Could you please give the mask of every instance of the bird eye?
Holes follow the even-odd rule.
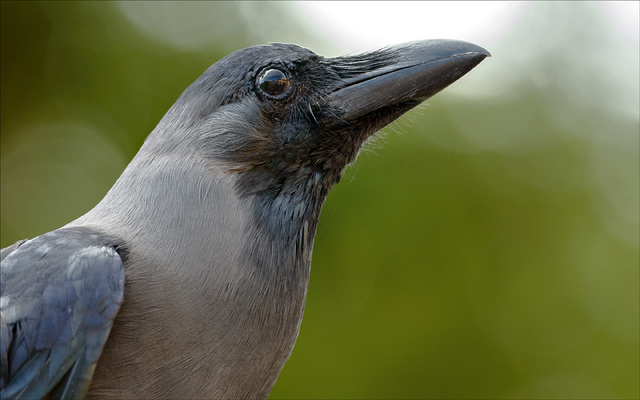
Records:
[[[287,93],[290,89],[291,83],[287,74],[281,70],[275,69],[267,69],[258,77],[258,87],[265,93],[270,96],[281,97]]]

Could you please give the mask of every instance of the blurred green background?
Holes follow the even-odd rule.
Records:
[[[424,398],[605,399],[639,398],[639,57],[637,41],[629,40],[601,3],[526,3],[512,24],[493,36],[462,38],[484,46],[494,54],[457,83],[389,127],[364,152],[327,199],[318,230],[306,311],[298,342],[270,398]],[[296,3],[242,2],[191,3],[1,2],[1,245],[54,229],[87,212],[109,189],[148,134],[181,92],[210,65],[235,49],[273,41],[295,42],[325,55],[338,56],[344,44],[311,25]],[[458,3],[463,15],[466,3]]]

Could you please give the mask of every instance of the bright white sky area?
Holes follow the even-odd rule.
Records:
[[[492,38],[509,28],[528,7],[527,3],[497,2],[493,3],[477,2],[457,2],[453,1],[435,2],[402,1],[382,2],[341,1],[336,2],[295,2],[301,18],[332,42],[340,46],[342,51],[363,51],[388,45],[421,39],[442,38],[468,40],[472,37],[477,42]]]
[[[400,1],[386,2],[340,1],[322,2],[304,1],[294,3],[298,13],[307,24],[311,25],[344,52],[361,51],[401,42],[431,38],[443,38],[471,40],[479,44],[487,44],[511,28],[527,11],[531,4],[526,2],[434,1]],[[638,21],[640,13],[639,6],[640,2],[632,1],[615,2],[609,1],[600,3],[603,12],[624,37],[638,45]]]

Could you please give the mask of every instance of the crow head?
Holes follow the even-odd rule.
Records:
[[[194,125],[201,146],[209,160],[244,176],[243,194],[269,193],[275,197],[292,179],[297,185],[310,176],[318,175],[316,179],[330,186],[338,180],[345,166],[354,160],[363,143],[377,131],[461,77],[490,54],[482,48],[466,42],[447,40],[430,40],[408,43],[354,56],[325,58],[297,45],[279,43],[252,47],[235,52],[214,64],[186,90],[165,118],[182,125]]]
[[[408,43],[358,55],[333,58],[325,58],[297,45],[279,43],[252,47],[235,52],[214,64],[185,91],[149,137],[145,146],[154,146],[153,155],[186,149],[191,158],[196,153],[217,173],[237,175],[235,187],[240,197],[253,199],[255,217],[272,238],[278,237],[290,244],[298,237],[305,222],[309,223],[310,233],[314,232],[322,204],[331,186],[338,182],[345,167],[355,159],[364,142],[380,129],[461,77],[490,54],[482,48],[466,42],[449,40],[429,40]],[[309,245],[313,237],[311,233],[301,246]]]

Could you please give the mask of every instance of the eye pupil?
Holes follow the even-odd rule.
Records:
[[[278,97],[284,95],[289,91],[290,85],[290,81],[288,77],[284,72],[277,69],[268,69],[261,74],[258,80],[258,85],[261,90],[270,96],[274,96]]]

